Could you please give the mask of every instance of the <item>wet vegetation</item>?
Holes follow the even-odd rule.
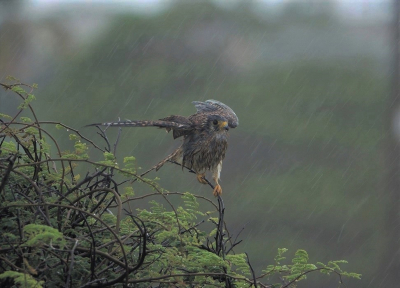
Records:
[[[36,85],[25,85],[20,83],[0,84],[2,87],[13,92],[23,99],[15,116],[1,114],[0,137],[0,225],[2,232],[0,239],[0,283],[1,287],[105,287],[219,287],[294,287],[310,273],[318,271],[325,274],[335,274],[341,284],[344,276],[360,279],[360,274],[344,272],[341,267],[346,261],[329,261],[326,265],[320,262],[311,264],[306,250],[297,250],[291,262],[285,260],[286,248],[279,248],[276,257],[263,270],[261,275],[256,276],[247,253],[236,253],[234,248],[242,242],[237,235],[231,235],[224,220],[225,208],[222,198],[218,196],[217,201],[195,194],[168,191],[160,187],[157,179],[145,178],[137,172],[136,159],[132,156],[124,157],[119,165],[115,154],[119,140],[119,135],[112,144],[105,131],[99,129],[99,134],[105,143],[105,148],[81,135],[79,131],[57,122],[40,121],[31,104],[35,97],[32,92]],[[61,150],[61,146],[47,129],[47,125],[53,125],[68,135],[74,146],[74,151]],[[89,147],[104,156],[104,160],[94,162],[89,156]],[[150,198],[150,209],[142,209],[137,202]],[[18,117],[25,109],[30,110],[31,117]],[[181,199],[178,205],[173,205],[170,199],[176,197]],[[51,155],[51,145],[56,147],[56,156]]]

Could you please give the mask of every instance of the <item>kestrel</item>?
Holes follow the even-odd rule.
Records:
[[[144,127],[153,126],[161,128],[165,128],[169,133],[172,130],[173,139],[183,137],[182,145],[155,166],[156,171],[168,161],[174,161],[192,170],[196,173],[197,179],[200,183],[207,184],[205,178],[205,172],[209,169],[212,173],[212,177],[215,182],[215,187],[213,191],[214,196],[221,195],[222,191],[219,181],[222,164],[228,145],[228,129],[237,127],[239,122],[238,118],[232,109],[226,105],[216,100],[208,100],[204,102],[194,101],[193,103],[197,109],[196,113],[188,117],[176,115],[172,115],[159,120],[149,121],[144,120],[132,121],[124,121],[92,124],[88,126],[100,125],[105,126],[132,127]]]

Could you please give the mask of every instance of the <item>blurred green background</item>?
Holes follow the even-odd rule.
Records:
[[[230,106],[240,118],[240,125],[230,132],[229,147],[221,177],[228,225],[233,235],[246,227],[239,237],[244,240],[236,251],[247,251],[257,272],[272,263],[277,248],[289,248],[291,257],[301,247],[309,252],[311,262],[345,259],[350,262],[343,267],[349,271],[363,274],[362,281],[344,279],[347,287],[397,287],[399,276],[390,272],[391,261],[398,261],[398,247],[392,247],[387,219],[394,204],[385,191],[385,119],[391,91],[392,41],[390,32],[391,14],[390,1],[368,1],[293,2],[287,1],[201,1],[189,2],[152,0],[128,3],[69,1],[8,1],[0,3],[0,79],[3,83],[7,75],[13,75],[25,83],[38,83],[37,100],[33,104],[41,120],[60,121],[99,141],[95,128],[82,128],[85,124],[123,119],[157,119],[173,114],[190,115],[196,111],[190,101],[216,99]],[[123,129],[117,155],[120,159],[132,154],[145,171],[178,146],[170,135],[156,129],[143,129]],[[211,190],[197,182],[194,176],[173,165],[167,165],[156,174],[165,190],[186,191],[211,197]],[[300,287],[338,287],[338,278],[311,275]],[[11,94],[0,91],[0,112],[12,114],[19,101]],[[72,146],[65,131],[54,131],[65,149]],[[109,129],[111,139],[117,131]]]

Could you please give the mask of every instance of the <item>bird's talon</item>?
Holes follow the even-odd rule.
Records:
[[[207,184],[207,181],[205,179],[205,174],[197,174],[196,177],[197,175],[197,179],[200,183],[204,184]]]
[[[222,193],[222,189],[220,185],[218,184],[217,184],[214,189],[213,191],[213,195],[216,197],[221,195]]]

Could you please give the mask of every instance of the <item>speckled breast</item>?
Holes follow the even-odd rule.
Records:
[[[227,139],[226,135],[220,134],[222,135],[215,135],[209,138],[205,137],[193,137],[190,139],[185,139],[183,146],[183,164],[198,173],[203,173],[207,170],[211,170],[215,169],[220,162],[224,159],[227,148]]]

